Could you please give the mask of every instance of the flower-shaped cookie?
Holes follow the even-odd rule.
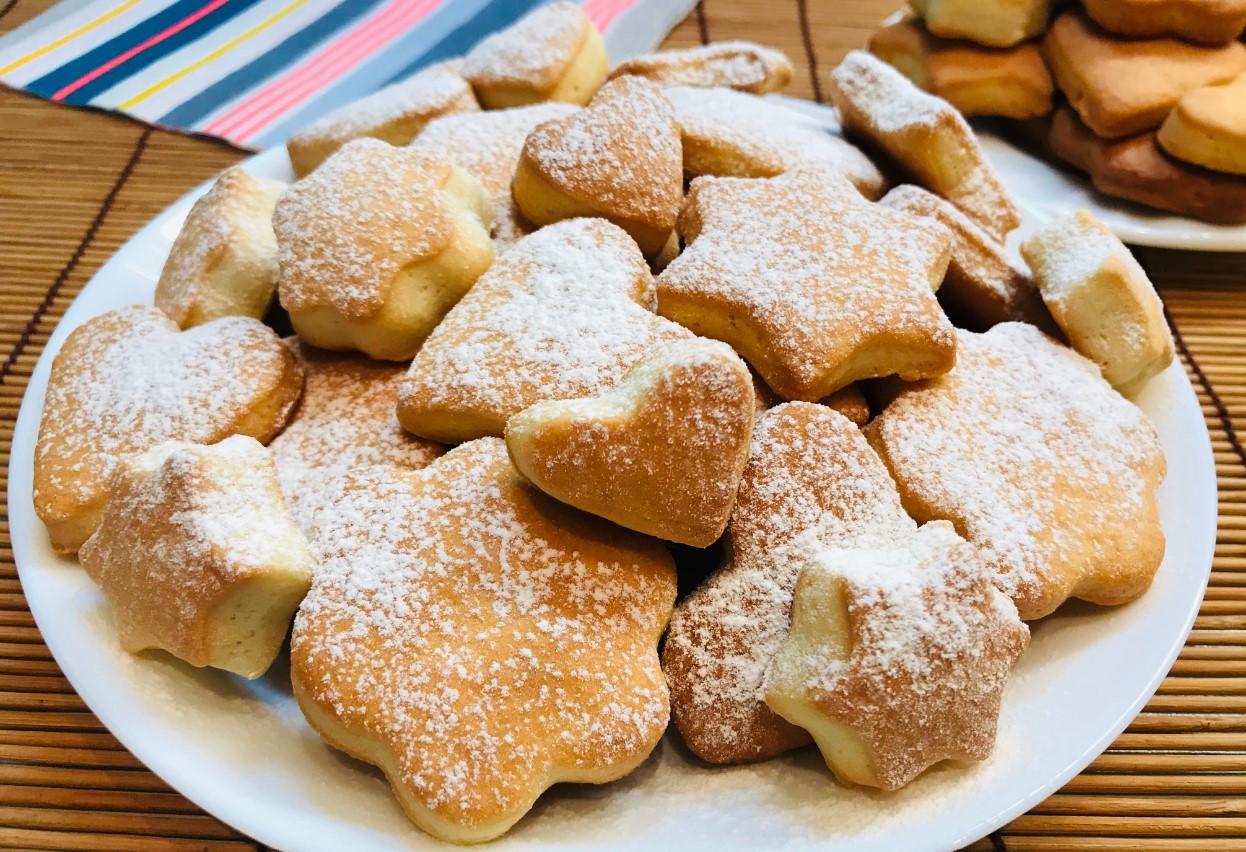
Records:
[[[788,636],[790,601],[800,573],[818,551],[830,546],[872,546],[909,537],[916,527],[901,506],[896,486],[856,425],[827,406],[802,402],[783,404],[760,415],[754,429],[751,451],[728,529],[728,559],[721,569],[680,603],[665,640],[662,664],[669,680],[674,721],[687,746],[701,758],[714,763],[735,763],[766,758],[808,743],[809,734],[775,714],[763,701],[765,674]]]
[[[423,829],[443,839],[472,843],[498,836],[523,816],[543,790],[557,782],[603,783],[624,776],[645,760],[667,727],[669,698],[655,649],[675,602],[676,580],[673,563],[663,544],[562,505],[525,482],[511,466],[502,440],[485,439],[461,446],[419,472],[386,466],[360,469],[341,480],[334,496],[340,511],[317,516],[311,547],[319,562],[312,589],[297,615],[290,651],[294,692],[309,721],[332,745],[383,769],[409,816]]]
[[[649,258],[657,255],[671,238],[683,195],[683,173],[680,133],[673,108],[655,84],[641,78],[624,77],[604,85],[584,110],[540,125],[528,136],[515,174],[512,196],[525,217],[538,226],[581,216],[600,216],[625,229]]]
[[[692,339],[665,344],[640,363],[612,390],[595,398],[541,402],[509,419],[505,433],[508,449],[517,469],[546,493],[576,507],[641,532],[702,548],[718,539],[727,525],[748,453],[754,417],[754,389],[748,368],[729,347],[715,341]]]
[[[347,143],[311,175],[292,186],[278,201],[273,220],[279,248],[279,298],[301,340],[326,349],[362,351],[373,358],[402,361],[412,357],[426,336],[492,262],[493,250],[488,228],[492,218],[492,203],[478,180],[445,156],[412,148],[397,148],[371,138]]]
[[[313,561],[303,538],[286,508],[270,454],[252,438],[236,435],[210,447],[171,441],[143,453],[125,456],[117,463],[99,528],[81,548],[82,567],[100,587],[111,606],[122,647],[132,652],[158,647],[193,665],[220,668],[253,679],[263,674],[278,655],[296,609],[311,584]]]
[[[955,333],[934,296],[948,265],[951,238],[944,227],[866,201],[845,179],[824,171],[790,172],[773,179],[699,178],[694,181],[680,221],[687,248],[657,278],[659,312],[701,335],[729,342],[762,376],[770,387],[783,398],[816,401],[858,379],[897,374],[909,380],[946,372],[955,361]]]
[[[790,633],[767,675],[766,702],[775,712],[811,732],[831,770],[844,782],[896,790],[942,759],[983,760],[993,751],[1003,686],[1028,642],[1029,632],[1009,600],[995,586],[972,546],[956,535],[950,523],[936,521],[906,537],[865,548],[830,548],[818,554],[802,573],[793,596]]]
[[[209,444],[238,433],[266,441],[279,431],[300,395],[302,378],[294,357],[271,330],[252,318],[226,317],[182,332],[157,308],[135,306],[107,312],[84,323],[68,337],[53,362],[34,459],[34,503],[37,514],[47,527],[55,551],[74,553],[97,528],[113,467],[121,455],[148,450],[170,439]]]
[[[608,390],[658,343],[693,336],[683,328],[655,315],[653,279],[633,240],[620,229],[601,219],[577,219],[549,226],[529,235],[509,249],[449,314],[420,349],[400,390],[398,416],[405,429],[432,440],[455,443],[489,435],[502,436],[508,418],[539,401],[590,396]]]
[[[425,467],[445,452],[443,446],[406,433],[397,422],[395,410],[399,386],[406,370],[403,365],[369,360],[358,355],[330,353],[302,346],[292,339],[287,342],[296,354],[304,374],[304,391],[284,430],[269,444],[291,514],[302,531],[309,532],[314,513],[324,507],[332,482],[354,467],[385,464],[416,469]]]
[[[1156,432],[1143,413],[1104,382],[1095,364],[1024,323],[1003,323],[980,335],[961,331],[957,367],[946,376],[900,387],[893,402],[866,427],[866,435],[895,477],[907,511],[920,522],[939,519],[952,521],[961,535],[976,546],[1025,621],[1043,617],[1072,596],[1103,605],[1123,604],[1147,590],[1166,550],[1156,495],[1167,468]]]
[[[239,315],[261,319],[269,308],[277,287],[277,248],[272,226],[273,208],[286,185],[276,180],[256,179],[237,167],[225,170],[210,190],[193,205],[164,265],[155,293],[154,302],[183,329],[226,316]]]

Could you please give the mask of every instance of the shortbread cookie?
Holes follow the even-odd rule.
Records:
[[[481,103],[488,109],[515,107],[545,101],[556,101],[583,105],[588,102],[606,77],[609,63],[604,42],[583,9],[577,3],[557,2],[540,7],[510,27],[481,40],[463,60],[462,73],[472,84]]]
[[[406,79],[337,109],[294,134],[287,142],[287,149],[295,175],[305,176],[346,143],[356,139],[373,138],[398,146],[409,144],[432,118],[447,114],[479,111],[480,107],[470,85],[460,73],[460,62],[439,63],[424,69]]]
[[[1133,394],[1173,362],[1173,343],[1161,302],[1149,278],[1127,247],[1087,210],[1081,210],[1055,219],[1023,243],[1020,250],[1032,269],[1042,297],[1074,349],[1099,365],[1104,378],[1122,393]]]
[[[881,150],[918,183],[958,207],[992,237],[1000,241],[1020,223],[1020,213],[985,156],[974,133],[961,115],[944,100],[922,92],[890,65],[863,51],[852,51],[832,73],[834,96],[847,132]]]
[[[860,427],[868,423],[871,416],[870,406],[859,384],[853,383],[842,388],[819,401],[819,404],[828,406]],[[750,371],[753,380],[755,409],[758,415],[786,402],[771,390],[751,366]]]
[[[753,386],[748,368],[728,346],[714,341],[691,339],[664,344],[633,368],[613,390],[589,399],[549,401],[536,404],[511,418],[504,433],[514,466],[541,490],[561,501],[634,530],[695,547],[707,547],[723,535],[747,459],[755,411]]]
[[[478,180],[445,156],[413,148],[398,148],[366,138],[346,144],[313,173],[293,186],[278,200],[273,221],[278,243],[280,301],[302,341],[331,350],[359,350],[377,359],[404,360],[411,358],[429,333],[494,259],[489,233],[493,204]]]
[[[417,469],[425,467],[445,452],[445,447],[404,432],[398,423],[395,412],[399,387],[407,368],[403,365],[369,360],[357,355],[326,352],[299,345],[293,338],[286,342],[296,354],[304,375],[304,392],[285,429],[269,445],[291,513],[300,529],[309,533],[315,513],[323,507],[332,482],[353,468],[374,465],[387,465]]]
[[[1154,429],[1140,410],[1113,390],[1090,361],[1025,324],[1004,323],[981,335],[961,332],[956,368],[941,378],[903,386],[894,401],[867,425],[865,433],[896,479],[907,511],[920,522],[948,519],[978,549],[1025,620],[1042,618],[1071,596],[1104,605],[1124,604],[1145,592],[1165,552],[1155,491],[1165,474],[1165,459]]]
[[[1246,0],[1084,0],[1084,7],[1087,14],[1101,26],[1113,33],[1128,38],[1150,38],[1168,36],[1189,41],[1213,45],[1223,45],[1237,39],[1246,27]]]
[[[669,681],[674,722],[688,747],[701,758],[714,763],[734,763],[766,758],[809,742],[809,734],[776,715],[763,701],[765,674],[788,636],[791,595],[801,572],[819,550],[829,546],[880,546],[912,534],[916,526],[902,508],[896,486],[855,425],[828,407],[807,403],[788,403],[763,413],[756,422],[750,454],[728,530],[728,559],[724,566],[678,606],[665,641],[662,662]]]
[[[208,447],[171,440],[143,453],[122,456],[115,467],[99,527],[81,548],[81,564],[109,602],[122,647],[130,653],[159,648],[195,666],[213,666],[251,679],[261,676],[277,657],[296,609],[312,583],[312,559],[303,538],[286,509],[271,455],[251,437],[235,436]]]
[[[184,331],[155,307],[135,306],[112,311],[90,319],[71,333],[53,360],[34,457],[34,505],[57,553],[74,553],[98,527],[112,470],[121,455],[146,451],[170,439],[210,445],[236,433],[266,442],[283,426],[301,391],[302,376],[291,353],[268,327],[251,318],[227,317]]]
[[[184,329],[222,317],[234,315],[262,318],[270,306],[276,290],[277,272],[277,247],[272,225],[273,208],[286,185],[278,181],[254,178],[236,166],[225,171],[208,192],[195,202],[170,250],[155,291],[155,304]]]
[[[450,158],[475,176],[493,200],[494,214],[491,233],[497,250],[503,249],[533,229],[521,216],[512,196],[512,183],[524,144],[529,134],[541,123],[568,117],[578,109],[573,105],[550,102],[531,106],[448,116],[432,120],[412,144]]]
[[[399,391],[398,418],[407,430],[433,440],[455,443],[489,435],[502,436],[507,419],[533,404],[549,399],[572,399],[600,394],[612,387],[658,343],[692,336],[683,328],[655,315],[654,280],[633,240],[622,230],[601,219],[577,219],[549,226],[529,235],[510,248],[447,316],[423,345]]]
[[[948,271],[939,290],[939,299],[950,315],[972,330],[984,330],[996,324],[1012,320],[1028,321],[1047,331],[1054,325],[1028,272],[1010,257],[1005,249],[951,204],[916,186],[902,185],[894,189],[882,200],[883,204],[906,213],[939,222],[952,233],[952,246]]]
[[[582,216],[606,218],[629,233],[647,257],[657,256],[670,239],[682,200],[683,186],[680,133],[671,104],[654,84],[640,78],[624,77],[605,84],[584,110],[541,124],[527,137],[514,177],[512,197],[526,219],[539,226]]]
[[[1066,11],[1058,17],[1043,41],[1043,51],[1057,84],[1083,121],[1096,135],[1110,140],[1158,128],[1181,97],[1193,88],[1229,81],[1246,69],[1246,44],[1232,43],[1223,47],[1201,47],[1172,39],[1122,40],[1111,37],[1078,11]]]
[[[995,47],[1009,47],[1041,34],[1046,28],[1051,12],[1052,0],[909,0],[911,8],[922,17],[929,32],[941,37],[964,39],[978,44]]]
[[[1158,144],[1153,132],[1114,142],[1098,139],[1067,107],[1056,110],[1050,133],[1051,148],[1059,158],[1089,175],[1095,188],[1104,194],[1141,203],[1153,207],[1223,225],[1246,224],[1246,177],[1215,172],[1180,161],[1166,154]]]
[[[727,41],[678,50],[668,50],[636,57],[622,63],[609,73],[610,80],[622,76],[642,76],[662,86],[725,87],[754,94],[764,94],[777,91],[787,86],[792,77],[792,63],[783,52],[746,41]]]
[[[460,843],[484,841],[500,835],[524,815],[546,787],[559,782],[602,783],[623,777],[643,762],[662,737],[669,720],[668,692],[655,650],[676,599],[674,563],[662,544],[564,506],[523,481],[510,465],[502,440],[486,439],[461,446],[421,471],[379,466],[354,471],[333,490],[340,511],[319,515],[310,541],[317,564],[313,586],[297,616],[291,643],[291,676],[295,697],[311,725],[333,746],[382,769],[411,820],[436,837]]]
[[[965,116],[998,116],[1020,120],[1046,115],[1051,112],[1054,85],[1036,44],[1028,43],[1005,49],[984,48],[968,42],[940,39],[927,32],[918,21],[909,19],[886,27],[871,36],[869,47],[871,52],[896,68],[923,90],[944,99]]]
[[[927,768],[945,760],[981,761],[993,752],[1003,690],[1009,674],[1028,644],[1029,632],[1009,600],[996,588],[974,549],[946,522],[934,521],[903,540],[862,548],[831,548],[819,553],[802,573],[793,596],[790,633],[768,674],[765,699],[772,710],[811,733],[827,764],[841,782],[895,790],[907,784]]]
[[[816,401],[858,379],[897,374],[909,379],[945,372],[955,362],[955,335],[933,292],[946,271],[951,237],[943,227],[864,200],[845,180],[828,172],[794,172],[770,179],[698,178],[693,183],[680,222],[687,248],[658,276],[658,312],[701,335],[729,342],[762,376],[770,387],[783,398]]]
[[[1157,141],[1171,156],[1212,170],[1246,176],[1246,72],[1226,84],[1199,88],[1188,92],[1181,98],[1158,132]]]
[[[723,88],[699,88],[682,86],[664,89],[664,93],[674,107],[681,130],[684,170],[689,176],[770,177],[797,169],[824,169],[841,175],[853,183],[861,193],[872,200],[878,198],[886,188],[885,178],[871,160],[855,146],[831,134],[812,120],[771,100]]]

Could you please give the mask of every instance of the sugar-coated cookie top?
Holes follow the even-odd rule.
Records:
[[[1123,264],[1129,275],[1150,286],[1148,276],[1129,249],[1110,230],[1087,211],[1079,210],[1072,214],[1056,218],[1037,232],[1027,241],[1025,250],[1041,281],[1044,298],[1062,300],[1098,273],[1109,259],[1114,259]]]
[[[611,72],[611,77],[630,75],[644,76],[666,86],[716,87],[723,86],[746,91],[767,91],[781,87],[790,79],[792,68],[790,60],[780,51],[745,41],[725,41],[679,50],[669,50],[641,56],[623,62]]]
[[[541,89],[550,88],[555,84],[575,55],[591,22],[578,4],[569,2],[558,2],[541,6],[510,27],[485,38],[468,53],[463,62],[462,74],[477,84],[519,84]]]
[[[960,116],[947,101],[918,89],[899,71],[866,51],[854,50],[848,54],[832,72],[832,76],[840,92],[867,112],[870,119],[881,132],[892,132],[919,126],[932,126],[949,115]]]

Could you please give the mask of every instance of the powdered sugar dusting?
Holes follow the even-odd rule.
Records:
[[[477,177],[494,201],[495,213],[492,236],[497,243],[508,245],[529,232],[512,200],[511,187],[517,165],[527,137],[537,126],[545,122],[566,118],[578,110],[574,105],[551,102],[524,107],[446,116],[431,121],[412,144],[450,158]]]
[[[654,650],[675,598],[675,576],[669,557],[658,543],[607,525],[559,504],[522,482],[511,467],[501,440],[487,439],[463,445],[420,472],[381,467],[359,470],[340,480],[333,496],[336,510],[318,517],[312,533],[312,550],[319,558],[313,586],[298,615],[290,646],[295,684],[353,734],[378,742],[393,756],[396,783],[439,818],[467,827],[514,820],[553,780],[623,775],[648,754],[664,731],[668,716],[666,689]]]
[[[328,306],[352,318],[368,318],[383,306],[392,280],[402,267],[440,251],[452,238],[453,226],[439,190],[453,165],[444,157],[414,148],[398,148],[370,138],[348,142],[311,174],[287,190],[278,201],[273,220],[278,246],[280,304],[292,312]]]
[[[544,399],[567,399],[597,394],[614,385],[656,342],[690,336],[683,328],[655,316],[653,280],[634,242],[620,229],[600,219],[575,219],[548,226],[523,239],[498,260],[432,333],[415,359],[400,392],[400,405],[414,412],[440,410],[483,420],[497,436],[510,415]]]
[[[538,126],[527,138],[523,151],[545,178],[574,198],[591,203],[610,215],[639,220],[657,227],[673,226],[683,193],[681,141],[673,107],[654,84],[640,78],[624,77],[605,84],[586,108],[570,116]]]
[[[952,520],[998,575],[998,583],[1027,619],[1045,615],[1083,583],[1114,575],[1119,583],[1146,581],[1159,562],[1149,550],[1153,530],[1159,530],[1154,492],[1166,469],[1155,431],[1139,410],[1104,383],[1094,364],[1023,323],[1004,323],[981,336],[961,331],[956,369],[941,378],[909,386],[866,429],[923,515]]]
[[[1026,243],[1026,251],[1034,258],[1035,268],[1045,299],[1060,301],[1097,274],[1109,259],[1114,259],[1121,263],[1130,276],[1151,288],[1149,278],[1130,250],[1107,228],[1086,211],[1079,211],[1073,214],[1057,218],[1033,235]]]
[[[518,84],[540,89],[552,88],[577,53],[586,31],[592,24],[578,4],[569,2],[558,2],[542,6],[513,25],[482,40],[468,53],[463,62],[462,74],[477,85],[504,84]]]
[[[875,165],[856,147],[833,135],[805,116],[765,99],[724,88],[704,88],[673,86],[662,90],[675,109],[687,147],[699,146],[718,150],[727,149],[747,164],[747,173],[731,176],[768,177],[792,170],[817,168],[829,170],[848,179],[863,192],[875,198],[881,192],[886,182]],[[685,164],[692,173],[702,173],[695,161]]]
[[[668,50],[636,57],[623,62],[611,72],[611,77],[630,75],[643,76],[665,86],[724,87],[758,93],[778,89],[790,79],[792,68],[790,60],[780,51],[745,41],[725,41],[681,50]]]
[[[301,530],[311,531],[313,514],[322,507],[333,482],[352,468],[384,464],[417,469],[427,466],[445,451],[442,446],[403,432],[395,416],[398,387],[406,370],[403,365],[372,361],[355,356],[332,354],[299,347],[293,339],[287,343],[298,353],[305,375],[304,393],[286,429],[269,444],[290,510]]]
[[[784,724],[763,704],[765,673],[787,637],[792,594],[800,572],[815,554],[830,545],[880,544],[909,534],[916,526],[903,510],[894,483],[855,425],[829,408],[809,403],[787,403],[760,415],[754,429],[751,453],[728,530],[731,558],[723,568],[679,606],[668,633],[663,660],[671,684],[673,709],[681,732],[693,751],[714,761],[735,761],[771,755],[807,741],[805,734]]]

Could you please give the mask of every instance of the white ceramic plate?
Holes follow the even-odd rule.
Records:
[[[1108,611],[1073,604],[1035,627],[1033,640],[1006,692],[996,754],[976,767],[940,766],[895,795],[849,790],[837,785],[812,749],[752,767],[713,768],[695,761],[670,734],[647,764],[620,782],[600,787],[563,785],[549,792],[507,837],[495,844],[498,849],[700,849],[819,848],[840,850],[951,849],[976,839],[1030,808],[1084,767],[1114,739],[1152,694],[1184,642],[1205,588],[1215,535],[1216,487],[1210,446],[1199,406],[1182,369],[1176,365],[1152,383],[1139,401],[1161,434],[1171,470],[1160,495],[1169,552],[1148,595],[1132,605]],[[10,469],[9,505],[14,550],[25,594],[48,645],[74,687],[113,733],[148,766],[199,806],[265,844],[287,850],[409,850],[440,846],[409,824],[378,773],[327,748],[305,723],[289,691],[288,671],[282,663],[258,682],[188,667],[160,653],[130,656],[119,650],[103,599],[74,560],[53,555],[31,503],[32,456],[51,360],[70,330],[94,315],[127,304],[150,301],[163,260],[198,189],[151,222],[104,266],[69,309],[36,367],[15,430]],[[256,175],[290,179],[285,151],[277,148],[250,160],[246,167]]]

